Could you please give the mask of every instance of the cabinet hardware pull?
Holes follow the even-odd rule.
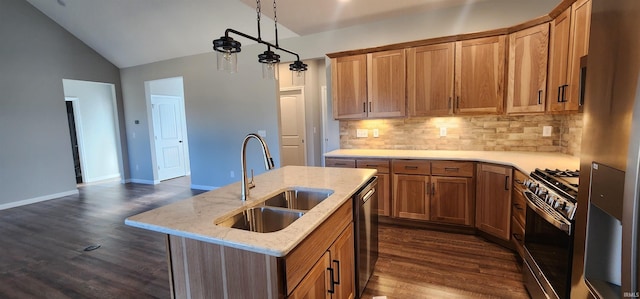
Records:
[[[542,104],[541,99],[542,90],[538,90],[538,105],[541,105]]]
[[[335,293],[334,271],[333,268],[330,267],[326,269],[330,272],[330,289],[327,291],[331,294]]]
[[[568,86],[568,84],[564,84],[562,87],[562,102],[567,102],[566,97],[566,89]]]
[[[435,183],[432,183],[431,192],[432,192],[431,195],[435,195],[436,189],[435,191],[436,187],[435,189]]]
[[[341,276],[340,273],[340,261],[336,260],[332,260],[334,261],[332,262],[336,264],[337,274],[337,280],[333,282],[336,283],[334,284],[340,285]]]
[[[559,86],[558,89],[557,102],[559,103],[561,102],[562,86]]]
[[[522,242],[522,238],[520,234],[512,234],[513,238],[519,242]]]
[[[405,169],[412,170],[416,170],[419,168],[416,166],[405,166]]]
[[[363,113],[366,113],[366,102],[363,102]]]
[[[376,164],[366,164],[367,167],[378,167],[378,165]]]
[[[369,112],[372,112],[372,102],[369,102]]]
[[[456,109],[459,110],[460,108],[460,98],[458,95],[456,98]]]
[[[519,184],[524,184],[524,182],[518,179],[514,179],[515,182]]]
[[[455,167],[445,167],[444,169],[445,171],[449,171],[454,172],[452,171],[458,172],[459,170],[459,168]]]
[[[516,209],[520,211],[524,209],[520,206],[520,204],[515,203],[514,206]]]
[[[505,179],[505,186],[504,184],[505,190],[507,190],[508,192],[509,188],[508,184],[510,177],[510,176],[506,176]]]

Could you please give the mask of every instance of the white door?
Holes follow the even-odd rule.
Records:
[[[169,96],[151,95],[154,134],[158,175],[159,180],[165,180],[186,175],[182,125],[183,121],[181,108],[182,98],[173,96]]]
[[[306,139],[304,91],[303,87],[296,87],[294,88],[282,89],[280,92],[280,111],[281,139],[281,166],[292,165],[306,166]]]

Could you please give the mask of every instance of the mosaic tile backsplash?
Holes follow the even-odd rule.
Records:
[[[340,144],[342,149],[387,149],[420,150],[469,150],[502,151],[557,152],[579,157],[582,132],[582,114],[568,114],[561,115],[489,116],[422,117],[418,118],[383,119],[369,120],[340,121]],[[356,137],[357,129],[368,129],[368,137],[360,138]],[[551,136],[543,137],[543,126],[552,126]],[[440,136],[441,128],[446,128],[446,136]],[[374,128],[378,130],[379,137],[373,137]]]

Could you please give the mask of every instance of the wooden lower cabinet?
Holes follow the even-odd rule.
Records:
[[[341,298],[355,298],[355,260],[352,201],[347,201],[326,220],[290,252],[284,258],[196,240],[179,236],[167,235],[167,249],[172,298]]]
[[[526,218],[527,201],[522,192],[527,189],[523,184],[528,177],[528,176],[521,172],[516,170],[513,174],[514,176],[513,182],[512,203],[511,233],[511,242],[516,251],[523,257],[524,255],[524,238]]]
[[[375,169],[379,172],[375,175],[378,177],[378,215],[383,216],[391,216],[391,181],[389,173],[390,171],[390,160],[386,159],[357,159],[356,164],[356,168],[366,168]]]
[[[393,174],[393,184],[394,192],[393,197],[394,207],[393,209],[395,217],[422,220],[429,220],[430,212],[430,206],[429,202],[430,196],[430,181],[429,176],[419,175]]]
[[[479,163],[477,167],[476,212],[476,228],[489,234],[504,240],[509,241],[511,237],[510,229],[511,225],[511,209],[512,167],[491,164]]]
[[[474,221],[473,190],[473,179],[464,177],[447,177],[431,176],[432,192],[430,206],[430,220],[433,221],[453,224],[468,225],[473,225]]]
[[[315,264],[299,285],[292,291],[288,298],[309,298],[307,299],[318,298],[349,299],[355,298],[355,275],[353,226],[349,225],[342,233],[334,243]]]

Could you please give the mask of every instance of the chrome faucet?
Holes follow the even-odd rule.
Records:
[[[242,144],[241,155],[242,181],[241,197],[242,201],[246,200],[249,194],[249,190],[255,186],[253,179],[253,170],[251,170],[251,181],[247,182],[246,157],[246,148],[248,141],[252,138],[257,139],[260,143],[262,148],[266,170],[270,170],[274,168],[274,163],[269,151],[268,147],[266,143],[263,138],[258,135],[254,133],[249,133],[244,139]]]

